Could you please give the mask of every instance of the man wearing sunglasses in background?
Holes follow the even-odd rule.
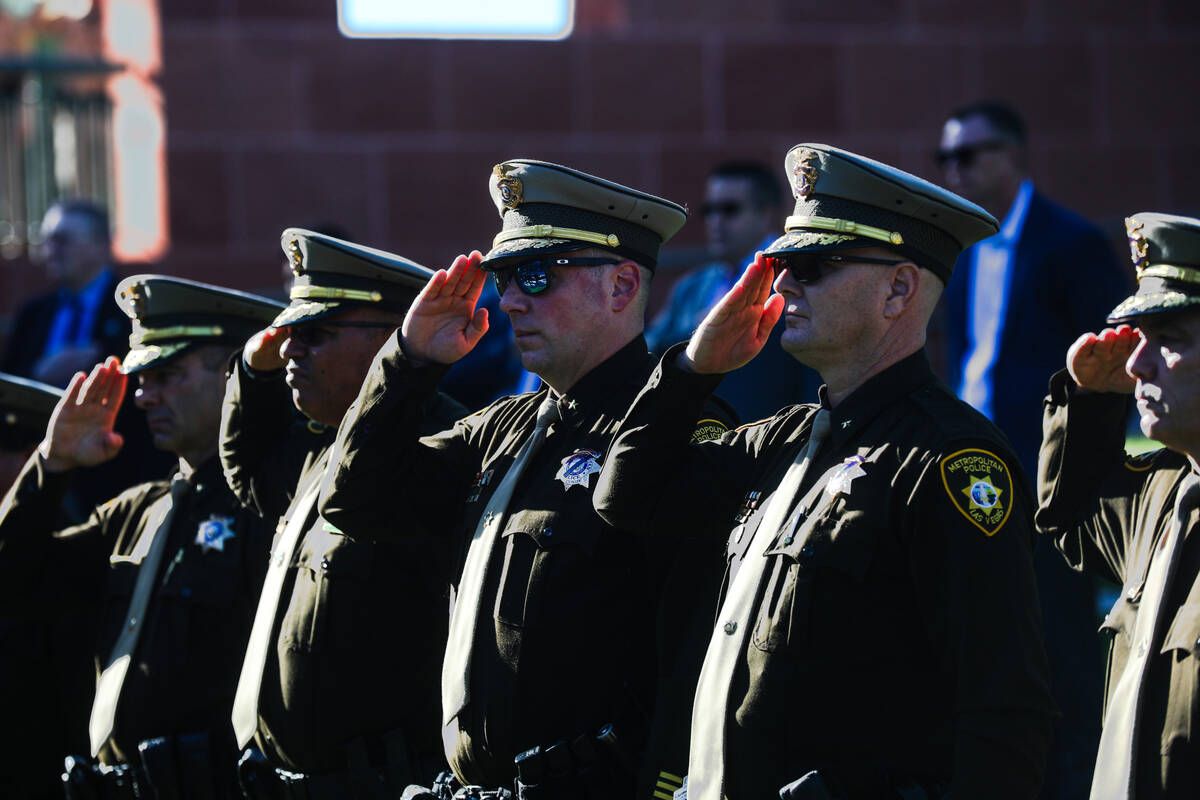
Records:
[[[797,203],[781,238],[754,262],[686,344],[670,349],[621,425],[594,496],[597,509],[611,524],[651,532],[682,523],[699,537],[727,538],[730,569],[695,695],[687,795],[696,800],[746,800],[783,795],[846,800],[953,796],[975,800],[1033,798],[1040,784],[1052,715],[1030,557],[1032,498],[1001,432],[948,392],[933,374],[923,348],[927,324],[960,249],[996,231],[996,221],[980,208],[934,185],[883,164],[822,144],[793,147],[785,162]],[[712,442],[694,444],[679,421],[693,415],[724,374],[756,356],[780,315],[785,315],[784,347],[825,379],[818,405],[794,406]]]
[[[1034,476],[1041,436],[1042,401],[1049,376],[1061,367],[1059,357],[1082,331],[1096,330],[1123,294],[1127,284],[1106,236],[1094,225],[1036,191],[1030,176],[1026,126],[1016,111],[999,103],[979,103],[955,111],[944,125],[937,158],[946,186],[985,208],[1002,222],[999,232],[964,251],[946,291],[944,306],[947,383],[966,401],[990,418],[1009,438],[1026,473]],[[1042,798],[1077,798],[1086,793],[1099,734],[1099,708],[1103,684],[1100,639],[1093,634],[1097,618],[1094,586],[1091,577],[1071,572],[1047,541],[1035,541],[1035,562],[1055,699],[1061,713]]]
[[[714,305],[730,289],[754,255],[777,238],[784,197],[776,172],[760,162],[731,160],[715,167],[707,177],[702,214],[705,227],[707,251],[711,261],[688,272],[673,285],[666,305],[646,328],[646,339],[651,350],[659,355],[672,345],[688,339]],[[722,398],[733,405],[741,419],[756,419],[771,415],[781,406],[814,398],[819,381],[814,372],[786,354],[778,344],[784,325],[778,324],[759,358],[728,375],[722,385]]]
[[[439,271],[414,303],[399,334],[383,348],[339,433],[334,466],[322,495],[322,512],[335,525],[351,528],[358,519],[391,519],[399,506],[460,548],[460,569],[441,683],[445,754],[458,781],[494,789],[521,781],[520,796],[548,798],[631,797],[655,702],[656,604],[666,590],[679,549],[689,558],[701,548],[679,548],[678,542],[649,543],[599,519],[590,499],[614,429],[653,366],[642,335],[649,283],[661,246],[683,226],[687,212],[669,201],[561,166],[515,159],[494,167],[490,193],[503,222],[490,253],[458,257],[448,271]],[[525,368],[543,379],[542,391],[502,399],[435,435],[420,438],[427,395],[448,366],[468,353],[488,328],[487,313],[476,305],[488,275],[493,274]],[[693,436],[719,435],[728,428],[699,409],[689,422]],[[679,601],[701,606],[704,590]],[[407,529],[393,523],[389,536],[403,538]]]
[[[240,499],[277,524],[267,575],[243,662],[231,719],[240,748],[254,742],[262,752],[249,751],[241,767],[242,787],[249,798],[305,797],[394,800],[409,783],[441,766],[436,677],[446,630],[447,550],[401,506],[377,524],[404,528],[407,539],[376,543],[379,534],[355,526],[334,527],[316,512],[317,493],[337,425],[353,401],[376,352],[401,321],[405,310],[432,272],[404,258],[310,231],[288,228],[280,241],[297,279],[290,289],[291,303],[268,328],[249,340],[228,383],[222,422],[222,458],[228,482]],[[466,410],[431,388],[422,403],[428,431],[439,430]]]

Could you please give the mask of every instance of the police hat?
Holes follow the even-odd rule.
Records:
[[[0,449],[22,449],[32,446],[44,436],[48,422],[56,405],[63,395],[63,391],[45,384],[0,372]]]
[[[397,255],[300,228],[288,228],[281,234],[281,246],[296,277],[290,292],[291,304],[273,321],[275,327],[303,324],[355,307],[375,308],[403,314],[416,296],[434,274],[432,270]]]
[[[129,352],[123,360],[122,371],[128,374],[159,366],[197,346],[211,344],[228,345],[231,350],[240,346],[252,335],[268,325],[283,307],[282,303],[263,297],[199,282],[160,275],[141,274],[129,277],[120,282],[115,291],[116,303],[133,321]]]
[[[660,246],[676,234],[688,218],[686,209],[670,201],[563,166],[534,160],[514,159],[495,165],[489,181],[490,193],[502,220],[502,228],[482,262],[485,269],[498,267],[500,261],[598,247],[618,254],[650,269],[656,268]]]
[[[998,232],[998,222],[982,208],[932,183],[872,159],[823,144],[801,144],[792,148],[785,158],[785,170],[796,200],[793,214],[786,219],[785,234],[769,246],[765,253],[820,252],[877,246],[893,249],[948,281],[958,255],[971,244]]]
[[[1124,322],[1140,316],[1200,307],[1200,219],[1144,211],[1126,219],[1126,229],[1138,284],[1136,292],[1115,308],[1107,318],[1110,323]]]

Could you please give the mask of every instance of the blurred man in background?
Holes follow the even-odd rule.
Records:
[[[1040,437],[1042,400],[1049,377],[1060,367],[1061,355],[1081,332],[1096,329],[1123,293],[1124,280],[1108,241],[1099,229],[1075,213],[1050,201],[1035,189],[1029,170],[1026,126],[1019,113],[1000,103],[979,103],[956,110],[944,124],[937,157],[946,186],[984,207],[1002,222],[1000,231],[962,253],[944,298],[948,385],[993,421],[1006,433],[1028,474],[1035,474]],[[1037,541],[1035,563],[1056,701],[1062,714],[1043,792],[1045,798],[1073,798],[1085,795],[1098,737],[1102,685],[1099,640],[1094,634],[1096,613],[1093,585],[1089,578],[1070,572],[1046,541]]]
[[[776,238],[783,194],[774,170],[754,161],[731,161],[717,165],[708,175],[703,212],[710,261],[686,274],[674,286],[665,307],[646,329],[646,340],[652,351],[660,354],[674,343],[687,340],[717,301],[731,288],[747,263]],[[725,377],[720,395],[733,406],[741,419],[752,420],[771,415],[781,407],[813,399],[819,381],[814,372],[788,356],[778,345],[783,325],[775,327],[771,339],[759,358]]]

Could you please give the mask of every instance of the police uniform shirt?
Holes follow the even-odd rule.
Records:
[[[1116,393],[1080,394],[1065,370],[1053,376],[1045,408],[1044,438],[1039,460],[1039,508],[1036,516],[1039,531],[1054,536],[1058,547],[1073,567],[1091,572],[1122,585],[1122,593],[1106,617],[1100,630],[1110,644],[1107,689],[1111,694],[1130,658],[1134,630],[1152,558],[1163,554],[1158,544],[1173,525],[1177,489],[1192,467],[1185,456],[1163,448],[1138,457],[1126,456],[1123,437],[1131,398]],[[1135,795],[1139,800],[1200,797],[1200,624],[1200,511],[1192,509],[1176,572],[1161,605],[1156,635],[1150,643],[1150,660],[1142,694],[1134,768]]]
[[[388,765],[409,781],[427,780],[442,765],[438,718],[438,675],[446,632],[447,562],[420,526],[395,506],[385,524],[402,525],[410,537],[403,541],[375,543],[376,534],[356,526],[333,527],[315,511],[292,555],[289,573],[283,584],[259,699],[259,728],[256,742],[274,765],[293,771],[317,774],[347,769],[348,748],[361,746],[374,766]],[[296,503],[325,471],[334,430],[307,424],[295,410],[282,373],[251,373],[239,358],[228,383],[222,418],[222,458],[228,482],[240,498],[261,510],[265,519],[278,520],[274,536],[277,543]],[[439,429],[463,413],[462,407],[440,394],[428,398],[429,421]],[[389,743],[401,742],[400,752],[388,753]],[[389,757],[409,761],[403,764],[391,763]]]
[[[123,685],[110,744],[100,755],[105,761],[136,759],[138,742],[153,737],[210,732],[214,750],[227,751],[232,770],[233,739],[228,717],[245,645],[266,566],[261,554],[267,543],[267,529],[257,515],[243,508],[225,485],[215,457],[187,477],[190,487],[174,517],[134,658]],[[83,523],[54,533],[51,528],[70,476],[47,472],[39,455],[33,455],[0,509],[0,559],[47,558],[59,591],[67,594],[101,592],[100,628],[93,647],[98,672],[104,668],[126,620],[139,569],[157,524],[148,509],[170,489],[166,481],[137,485],[95,509]]]
[[[655,598],[666,555],[619,528],[607,525],[593,510],[591,496],[613,432],[653,365],[640,335],[578,381],[558,402],[561,420],[551,426],[544,443],[524,467],[486,571],[469,672],[469,703],[456,720],[461,734],[448,757],[461,780],[492,786],[512,784],[513,757],[530,748],[573,739],[612,722],[631,757],[644,747],[647,718],[653,705]],[[393,515],[396,505],[406,509],[459,547],[459,575],[470,541],[490,498],[534,428],[536,414],[548,390],[501,399],[435,435],[417,439],[421,406],[443,369],[410,365],[395,336],[379,353],[358,398],[343,423],[320,508],[334,524],[350,526],[362,515]],[[393,524],[388,535],[403,536],[404,528]]]
[[[777,531],[757,531],[775,488],[807,439],[816,406],[794,406],[712,442],[690,445],[684,423],[720,377],[685,373],[672,364],[678,347],[671,349],[631,409],[612,448],[596,498],[597,510],[613,524],[655,532],[680,523],[697,538],[729,535],[727,591],[754,536],[769,536],[753,625],[733,672],[726,730],[725,791],[730,800],[774,796],[782,786],[814,769],[826,770],[849,798],[885,796],[889,783],[907,778],[950,788],[954,797],[1011,799],[1034,796],[1042,775],[1052,716],[1030,557],[1031,503],[1002,434],[936,380],[922,351],[872,377],[832,411],[832,431],[808,470],[785,524]]]

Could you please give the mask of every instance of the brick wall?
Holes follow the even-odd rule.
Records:
[[[438,267],[463,249],[486,248],[498,222],[484,187],[491,164],[510,156],[557,160],[697,206],[706,169],[721,157],[751,156],[779,165],[788,146],[805,139],[832,142],[934,178],[930,155],[947,109],[984,96],[1008,99],[1026,112],[1032,129],[1034,174],[1041,187],[1101,223],[1117,238],[1124,213],[1148,208],[1200,213],[1199,97],[1200,5],[1193,0],[717,0],[580,0],[576,34],[565,43],[464,43],[346,40],[336,32],[334,0],[173,0],[162,4],[172,250],[165,271],[251,289],[277,283],[279,230],[290,224],[337,221],[360,239]],[[683,245],[700,243],[702,227],[694,220],[679,237]]]

